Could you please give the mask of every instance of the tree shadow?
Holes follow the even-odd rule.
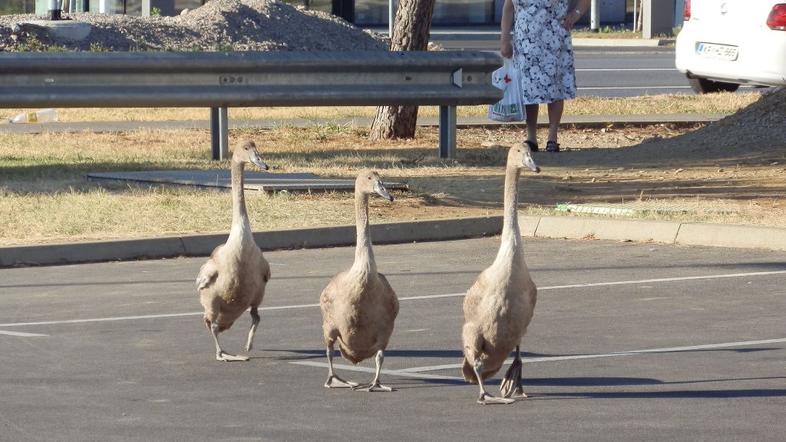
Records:
[[[723,176],[705,176],[701,180],[676,176],[614,176],[614,168],[683,167],[719,165],[718,158],[664,159],[663,155],[653,154],[651,160],[644,161],[636,160],[636,146],[628,148],[570,151],[557,154],[537,153],[534,159],[546,170],[550,167],[570,167],[611,169],[608,178],[592,182],[588,180],[577,181],[565,180],[561,177],[524,173],[520,182],[520,201],[525,204],[549,206],[564,202],[583,203],[613,203],[639,201],[643,196],[650,199],[699,198],[745,201],[766,198],[779,199],[786,191],[786,183],[776,181],[765,185],[760,182]],[[507,149],[503,147],[479,148],[460,148],[457,160],[442,160],[436,157],[434,148],[408,146],[393,148],[347,149],[301,152],[265,152],[270,163],[301,164],[339,163],[350,168],[373,168],[382,171],[392,168],[400,170],[424,168],[423,172],[412,174],[408,181],[413,191],[419,193],[427,205],[470,206],[485,208],[500,208],[504,178],[502,171]],[[74,185],[73,181],[83,181],[85,173],[108,171],[187,170],[206,165],[198,163],[189,164],[139,161],[83,163],[73,164],[61,161],[53,164],[22,165],[3,167],[3,184],[9,189],[37,193],[55,193]],[[730,155],[725,159],[735,164],[758,163],[777,157],[786,160],[786,149],[774,148],[765,152]],[[466,174],[457,169],[499,168],[500,173],[486,174]],[[133,188],[126,183],[110,184],[100,184],[113,192],[125,192]],[[428,171],[432,167],[443,169],[457,168],[455,174],[431,175]],[[37,182],[46,180],[72,180],[61,184],[53,183],[51,188]],[[159,186],[162,184],[140,184],[135,187]],[[84,181],[86,187],[99,185]]]

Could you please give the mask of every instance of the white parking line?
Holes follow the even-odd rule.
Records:
[[[622,72],[633,71],[637,72],[656,71],[677,71],[677,68],[576,68],[575,71],[578,72]]]
[[[584,87],[580,86],[576,89],[581,90],[640,90],[645,89],[658,90],[681,89],[690,89],[690,86],[674,85],[676,86],[593,86]]]
[[[4,331],[0,331],[0,335],[4,335],[20,337],[45,337],[50,336],[46,334],[30,333],[18,332]]]
[[[399,376],[422,379],[445,380],[463,381],[463,377],[451,376],[447,376],[427,374],[415,372],[406,372],[402,370],[391,370],[383,369],[380,374],[395,376]],[[375,368],[354,366],[333,363],[334,369],[340,369],[343,371],[349,371],[369,373],[375,373]],[[317,367],[327,369],[328,363],[309,361],[292,361],[291,364],[304,366]]]
[[[780,343],[786,342],[786,338],[778,338],[774,339],[732,342],[713,344],[660,348],[616,352],[601,354],[576,355],[547,357],[522,358],[523,363],[556,362],[560,361],[590,359],[630,356],[644,354],[683,352],[712,349],[718,349],[769,344]],[[433,366],[416,367],[397,370],[400,373],[435,371],[460,368],[463,364],[446,364]],[[505,363],[510,363],[513,358],[509,358]]]
[[[712,349],[718,349],[782,343],[786,342],[786,338],[778,338],[762,340],[742,341],[712,344],[685,346],[636,350],[599,354],[575,355],[550,357],[522,358],[523,363],[556,362],[561,361],[618,357],[648,354],[683,352]],[[425,379],[464,380],[462,377],[452,376],[432,375],[423,373],[429,371],[452,370],[462,368],[462,363],[415,367],[393,370],[382,370],[382,374],[396,376]],[[374,373],[375,369],[368,367],[360,367],[334,363],[334,367],[342,370],[359,372]],[[290,364],[325,368],[329,367],[327,363],[311,361],[294,361]],[[510,365],[510,357],[505,363]]]
[[[563,285],[538,287],[539,291],[623,285],[629,285],[686,281],[767,276],[786,274],[786,270],[710,275],[631,280]],[[80,319],[9,323],[0,324],[0,327],[15,327],[45,325],[78,324],[85,323],[122,321],[152,319],[186,317],[203,315],[201,311],[180,313],[112,317]],[[459,297],[464,296],[465,292],[405,297],[400,297],[398,301],[407,301]],[[320,306],[316,304],[307,304],[261,307],[259,311],[267,311],[312,308]]]

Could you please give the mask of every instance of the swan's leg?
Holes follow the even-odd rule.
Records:
[[[226,353],[221,349],[218,338],[219,329],[218,324],[214,323],[210,324],[208,320],[205,322],[209,324],[209,329],[212,335],[215,342],[216,350],[216,359],[219,361],[247,361],[250,359],[245,356],[241,356],[233,355]]]
[[[478,358],[473,365],[473,369],[477,379],[479,387],[479,397],[477,401],[480,405],[497,404],[509,404],[515,402],[514,399],[495,397],[489,394],[485,389],[481,375],[483,367],[483,362]]]
[[[500,394],[507,399],[514,396],[522,398],[526,398],[527,397],[523,390],[521,381],[522,363],[520,355],[520,346],[517,345],[515,351],[514,359],[506,373],[500,386]]]
[[[333,355],[334,351],[332,341],[326,348],[326,354],[328,361],[328,370],[329,368],[328,378],[323,386],[326,388],[355,388],[358,384],[350,381],[346,381],[336,375],[335,376],[333,365]]]
[[[379,379],[380,377],[381,367],[384,360],[384,355],[383,350],[379,350],[376,354],[375,359],[376,367],[375,376],[371,383],[363,386],[354,387],[353,390],[372,392],[391,392],[395,390],[390,387],[381,384]]]
[[[253,341],[256,330],[260,321],[260,318],[257,307],[251,307],[250,314],[252,319],[252,323],[249,332],[245,349],[248,353],[253,347]]]

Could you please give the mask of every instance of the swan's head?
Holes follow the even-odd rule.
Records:
[[[356,180],[355,187],[356,192],[368,195],[375,193],[392,202],[394,199],[386,189],[379,175],[376,171],[372,171],[364,171],[359,174]]]
[[[540,169],[534,161],[531,150],[528,144],[525,142],[520,144],[515,145],[510,148],[507,161],[507,165],[511,165],[519,169],[527,168],[534,172],[539,173]]]
[[[268,170],[269,168],[267,164],[263,161],[260,156],[254,141],[247,139],[239,141],[237,148],[234,150],[232,160],[239,163],[251,163],[263,170]]]

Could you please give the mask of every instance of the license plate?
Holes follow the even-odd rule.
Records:
[[[738,47],[736,46],[699,42],[696,47],[697,54],[702,57],[707,58],[730,61],[735,61],[738,57]]]

